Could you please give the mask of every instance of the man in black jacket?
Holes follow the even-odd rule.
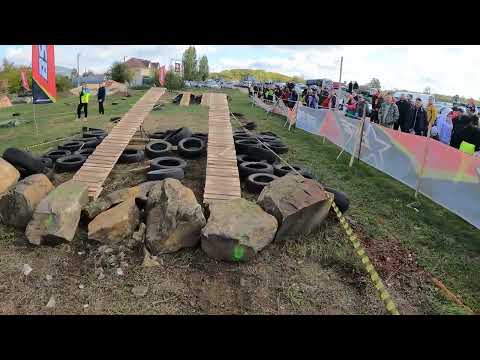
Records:
[[[355,81],[353,85],[353,91],[357,91],[359,88],[359,86],[357,82]]]
[[[428,126],[426,112],[422,105],[422,100],[418,97],[415,102],[415,106],[410,110],[409,122],[407,128],[408,128],[408,132],[416,134],[416,135],[425,136],[427,135]]]
[[[98,89],[97,97],[99,105],[99,114],[104,114],[104,102],[106,95],[106,90],[104,84],[105,83],[101,83],[99,88]]]
[[[348,85],[348,92],[351,93],[352,93],[353,89],[353,85],[351,81],[350,81]]]
[[[411,103],[406,99],[405,94],[401,94],[400,99],[397,105],[399,112],[399,117],[398,122],[394,124],[394,130],[398,130],[399,129],[399,127],[402,132],[408,132],[409,129],[407,127],[409,119],[410,112],[412,108]]]

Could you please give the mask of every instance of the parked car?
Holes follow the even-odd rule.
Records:
[[[215,82],[216,81],[211,80],[207,80],[204,84],[204,86],[208,88],[219,89],[221,88],[220,85]]]
[[[229,82],[223,82],[221,86],[223,88],[233,89],[234,87],[233,83]]]

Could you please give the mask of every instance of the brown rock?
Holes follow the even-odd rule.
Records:
[[[25,229],[32,217],[35,209],[39,202],[52,191],[54,187],[46,175],[42,174],[34,174],[22,180],[12,189],[0,197],[0,218],[3,223],[9,225],[14,226],[18,228]]]
[[[208,256],[216,259],[228,261],[247,261],[266,246],[274,239],[277,228],[277,220],[271,215],[263,211],[261,207],[254,203],[241,198],[231,200],[214,202],[209,206],[210,214],[206,227],[202,231],[202,237],[201,244],[202,248]]]
[[[135,198],[131,198],[99,215],[88,225],[88,238],[109,245],[117,244],[126,240],[130,240],[139,223],[140,212],[135,203]]]
[[[101,213],[107,210],[113,206],[125,201],[131,198],[140,197],[146,197],[148,193],[153,186],[160,181],[150,181],[138,185],[133,187],[118,190],[113,192],[94,201],[90,203],[84,208],[83,212],[83,216],[89,220],[91,220]]]
[[[286,240],[291,237],[309,233],[321,224],[328,214],[330,208],[333,201],[333,195],[325,191],[322,186],[315,180],[303,178],[292,173],[271,182],[264,188],[259,197],[257,202],[268,213],[276,217],[280,225],[275,240],[282,241]]]
[[[206,221],[201,207],[198,203],[192,190],[182,185],[179,180],[170,178],[161,181],[151,189],[146,206],[147,219],[146,244],[151,253],[155,255],[163,253],[169,253],[177,251],[182,248],[196,246],[200,239],[200,232]]]
[[[88,201],[88,185],[79,182],[67,181],[53,190],[44,198],[39,203],[34,212],[32,220],[29,223],[26,230],[26,236],[30,243],[37,245],[48,243],[69,242],[73,240],[80,219],[81,211]]]
[[[1,194],[7,191],[16,184],[19,178],[20,178],[20,174],[16,168],[8,162],[1,158],[0,159],[0,194]]]

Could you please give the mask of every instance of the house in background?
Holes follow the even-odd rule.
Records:
[[[150,62],[152,61],[136,58],[131,58],[126,61],[127,66],[133,74],[132,81],[130,82],[130,86],[141,86],[148,83],[151,83],[153,79],[154,71],[159,70],[161,64],[154,62]]]

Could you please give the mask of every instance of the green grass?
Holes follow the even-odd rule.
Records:
[[[419,200],[421,204],[418,213],[405,205],[414,201],[414,191],[396,180],[363,163],[355,163],[352,168],[347,167],[351,156],[345,153],[336,161],[340,149],[327,141],[323,142],[322,137],[307,133],[299,129],[289,132],[283,126],[285,119],[277,115],[267,115],[265,111],[250,104],[247,95],[235,90],[226,92],[231,96],[230,111],[244,113],[246,118],[256,122],[258,131],[272,131],[279,135],[289,147],[290,151],[285,157],[290,163],[303,165],[308,168],[325,184],[346,192],[352,204],[347,214],[361,225],[363,237],[385,242],[397,239],[407,248],[416,254],[419,265],[439,279],[452,291],[463,299],[464,303],[476,312],[480,312],[480,231],[457,216],[421,195]],[[437,291],[426,289],[423,296],[430,306],[432,312],[444,314],[458,313],[458,306],[440,297]]]
[[[146,92],[142,90],[129,92],[132,96],[121,101],[122,95],[117,94],[107,97],[105,105],[105,115],[101,116],[98,115],[98,105],[95,97],[92,97],[89,103],[89,113],[88,122],[80,121],[76,123],[76,108],[78,104],[78,97],[74,96],[59,97],[56,103],[40,105],[36,105],[36,116],[39,132],[37,137],[35,133],[35,128],[33,120],[33,104],[20,104],[7,108],[0,109],[0,121],[11,119],[20,119],[28,121],[15,128],[0,128],[0,152],[2,153],[6,148],[11,147],[25,148],[32,145],[67,137],[79,133],[82,127],[86,126],[100,128],[105,128],[112,124],[109,120],[113,116],[121,116]],[[45,146],[32,149],[32,152],[40,152],[58,144],[50,144]],[[12,117],[12,114],[17,112],[21,115],[17,117]],[[118,105],[113,106],[111,102],[118,102]]]

